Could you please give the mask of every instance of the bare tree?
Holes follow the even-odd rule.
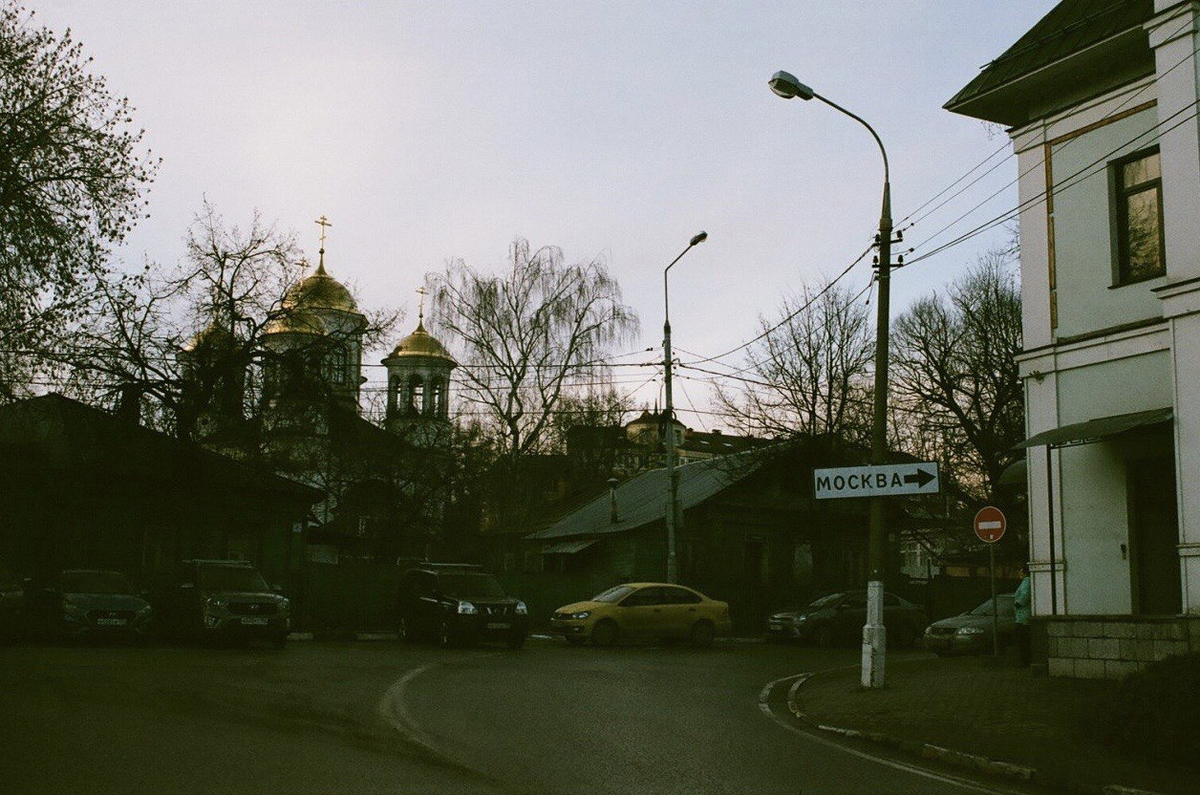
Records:
[[[857,302],[849,290],[826,283],[815,292],[806,288],[798,298],[785,300],[774,320],[761,319],[762,337],[748,349],[743,383],[735,388],[719,387],[717,399],[741,431],[759,436],[778,437],[803,433],[811,435],[832,434],[851,441],[865,439],[870,427],[870,378],[874,348],[873,332],[867,305]]]
[[[103,77],[91,74],[81,46],[67,33],[60,35],[34,24],[33,13],[8,0],[0,6],[0,167],[0,339],[0,398],[20,396],[36,373],[54,368],[44,354],[62,328],[80,317],[85,301],[94,297],[111,249],[122,241],[145,211],[144,193],[159,164],[140,148],[144,132],[131,128],[132,109],[127,99],[112,94]]]
[[[186,256],[180,264],[160,277],[160,269],[147,265],[140,273],[100,281],[99,298],[91,307],[88,320],[73,327],[63,343],[62,362],[73,367],[78,382],[93,389],[134,393],[154,408],[160,424],[183,438],[192,437],[199,415],[216,402],[235,415],[251,415],[258,409],[267,358],[278,355],[262,344],[269,326],[289,314],[288,291],[300,280],[304,269],[293,232],[282,231],[255,213],[247,227],[228,225],[207,201],[185,237]],[[313,337],[311,346],[287,354],[302,361],[275,362],[298,372],[317,372],[310,359],[324,355],[331,341],[328,334]],[[364,343],[378,342],[392,327],[396,317],[387,313],[368,312]],[[310,379],[297,388],[319,390],[320,381]]]
[[[893,386],[900,402],[919,418],[917,422],[923,436],[939,440],[942,460],[950,463],[956,488],[968,499],[979,500],[996,497],[996,484],[1006,467],[1019,457],[1011,448],[1024,437],[1023,391],[1015,358],[1022,347],[1020,294],[1009,250],[986,254],[969,273],[953,283],[943,295],[933,293],[917,301],[894,323]]]
[[[444,273],[435,278],[434,300],[439,324],[459,342],[463,379],[463,396],[486,410],[504,451],[511,459],[540,450],[561,399],[580,383],[604,372],[604,359],[612,346],[631,338],[639,326],[633,309],[621,303],[620,288],[599,259],[566,265],[560,248],[549,246],[532,250],[527,240],[518,239],[512,244],[508,269],[498,277],[480,273],[461,260],[450,260]]]

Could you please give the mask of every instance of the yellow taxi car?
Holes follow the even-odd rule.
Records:
[[[716,635],[726,635],[732,630],[732,624],[727,603],[711,599],[692,589],[677,585],[657,583],[630,583],[613,587],[588,600],[558,608],[551,618],[551,631],[566,638],[573,645],[588,641],[597,646],[609,646],[619,639],[689,639],[697,646],[709,646]]]

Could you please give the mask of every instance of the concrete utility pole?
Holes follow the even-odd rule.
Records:
[[[890,281],[892,229],[889,164],[886,151],[880,138],[873,128],[862,118],[820,95],[787,72],[779,71],[769,81],[770,89],[779,96],[787,99],[798,97],[806,101],[815,98],[862,124],[871,134],[878,145],[883,159],[884,175],[882,210],[879,224],[877,273],[878,287],[876,348],[871,463],[877,465],[885,463],[887,448],[887,399],[889,359],[888,354],[890,315]],[[884,575],[886,556],[885,498],[872,496],[870,504],[868,606],[862,644],[862,686],[870,688],[883,688],[885,677],[886,631],[883,620]]]
[[[669,487],[665,517],[666,531],[666,580],[669,584],[678,582],[678,567],[676,547],[676,534],[682,527],[682,517],[678,503],[678,473],[676,465],[676,451],[673,407],[671,330],[669,320],[668,274],[670,269],[693,247],[707,239],[707,233],[702,231],[692,237],[688,245],[664,270],[664,381],[666,406],[661,426],[665,435]]]

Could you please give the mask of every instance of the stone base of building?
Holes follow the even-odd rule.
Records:
[[[1120,679],[1143,668],[1150,663],[1167,657],[1200,651],[1200,616],[1060,616],[1042,618],[1045,635],[1048,673],[1052,676],[1087,678]]]

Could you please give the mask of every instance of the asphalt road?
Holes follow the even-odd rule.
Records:
[[[802,733],[785,716],[786,680],[765,691],[763,686],[794,674],[855,663],[856,649],[822,650],[754,644],[722,644],[707,650],[678,647],[573,648],[550,641],[531,641],[524,650],[478,649],[444,651],[395,643],[292,643],[285,651],[167,647],[18,646],[0,649],[0,792],[7,793],[523,793],[958,793],[983,791],[918,771]],[[764,693],[770,715],[758,704]]]

